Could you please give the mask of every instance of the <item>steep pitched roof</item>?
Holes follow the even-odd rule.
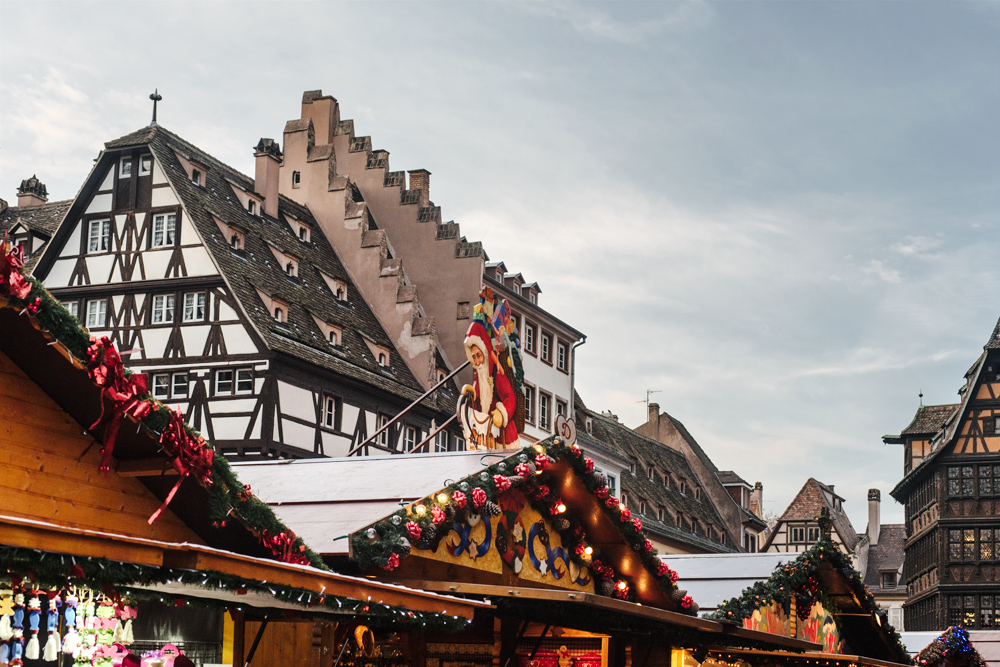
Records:
[[[281,195],[278,219],[249,214],[234,193],[233,186],[254,193],[254,180],[232,168],[163,127],[145,128],[105,144],[109,150],[147,144],[177,193],[210,254],[268,348],[359,381],[411,401],[424,392],[371,309],[358,292],[344,266],[308,208]],[[233,250],[213,218],[246,230],[243,252]],[[288,302],[287,321],[279,323],[263,306],[258,291]],[[423,403],[444,410],[453,410],[458,396],[449,384]],[[204,165],[204,185],[197,185],[188,179],[177,155]],[[341,348],[334,350],[312,316],[342,329]],[[276,260],[271,248],[298,258],[298,277],[290,278]],[[347,301],[338,301],[328,289],[323,274],[347,284]],[[313,229],[309,243],[302,242],[288,223],[289,216]],[[379,366],[365,339],[389,350],[388,366]]]
[[[958,409],[960,404],[946,404],[944,405],[931,405],[919,407],[911,423],[899,435],[928,435],[937,433],[954,413]]]
[[[732,484],[744,484],[749,485],[745,480],[733,471],[719,471],[717,474],[718,479],[723,485]]]
[[[1000,321],[999,319],[989,339],[985,345],[984,344],[984,349],[1000,349]]]
[[[834,527],[844,544],[852,551],[856,548],[858,541],[858,535],[842,507],[843,498],[839,496],[828,486],[819,482],[813,478],[809,478],[781,516],[779,522],[799,520],[813,520],[820,515],[824,508],[829,511]],[[841,500],[840,508],[830,498]],[[773,537],[777,531],[772,531],[768,544]]]
[[[901,524],[884,524],[880,526],[878,545],[869,547],[868,563],[864,577],[864,584],[871,588],[881,587],[880,573],[886,571],[897,572],[902,565],[904,558],[904,545],[906,538],[905,526]]]
[[[47,238],[52,236],[72,204],[74,200],[63,200],[44,204],[39,206],[21,207],[8,207],[0,212],[0,238],[6,232],[12,229],[19,224],[36,233]],[[44,244],[25,258],[25,266],[30,271],[44,249]]]
[[[694,497],[693,488],[698,484],[697,477],[683,454],[657,441],[639,434],[616,420],[587,409],[580,400],[576,402],[577,412],[591,418],[593,437],[640,463],[643,467],[654,466],[660,475],[668,472],[679,478],[687,479],[693,490],[683,495],[675,485],[667,487],[657,480],[650,480],[644,470],[638,470],[635,475],[622,474],[622,490],[630,494],[632,509],[638,508],[637,499],[644,499],[648,504],[651,513],[643,518],[645,525],[655,533],[690,545],[700,550],[715,552],[725,552],[738,550],[725,530],[725,523],[706,492],[698,500]],[[725,542],[713,540],[705,535],[691,532],[691,519],[697,519],[703,528],[711,524],[724,535]],[[660,522],[652,510],[660,505],[669,509],[669,516]],[[676,512],[683,514],[682,527],[676,526]]]

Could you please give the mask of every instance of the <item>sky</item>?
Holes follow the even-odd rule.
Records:
[[[160,91],[159,123],[245,173],[253,173],[252,148],[260,137],[280,138],[286,120],[298,118],[302,91],[318,89],[339,99],[342,116],[389,153],[392,170],[430,169],[432,198],[469,240],[482,240],[490,258],[542,286],[541,305],[588,336],[577,357],[576,387],[589,408],[611,411],[631,427],[645,421],[645,392],[690,430],[718,467],[764,485],[765,511],[780,514],[809,476],[834,485],[859,533],[867,526],[867,488],[882,490],[882,522],[902,522],[902,507],[887,494],[902,476],[902,450],[880,440],[905,428],[919,405],[957,402],[957,389],[1000,317],[1000,5],[996,2],[502,2],[4,2],[0,2],[0,197],[14,203],[19,180],[37,173],[54,200],[74,197],[105,142],[149,124],[153,89]]]

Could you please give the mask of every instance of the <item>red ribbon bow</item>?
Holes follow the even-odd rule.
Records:
[[[104,399],[109,398],[112,404],[110,420],[106,426],[102,445],[100,471],[107,473],[110,469],[110,463],[122,417],[128,415],[139,421],[151,412],[151,405],[138,397],[148,394],[148,382],[146,374],[134,374],[126,377],[122,360],[107,337],[103,337],[99,340],[94,339],[88,350],[90,358],[88,365],[88,376],[102,389],[100,414],[90,429],[95,429],[105,417]]]
[[[212,466],[215,452],[209,448],[202,437],[192,437],[187,431],[180,411],[169,410],[170,420],[161,433],[159,442],[168,459],[168,463],[180,476],[161,506],[149,519],[147,523],[152,524],[170,503],[185,478],[189,475],[193,475],[203,484],[209,487],[212,483]]]
[[[260,538],[262,543],[282,562],[298,564],[309,564],[308,558],[294,548],[296,537],[294,533],[287,529],[276,534],[271,534],[268,530],[264,529],[261,533]]]
[[[0,246],[0,286],[12,296],[21,299],[26,299],[31,290],[32,285],[23,275],[21,271],[24,265],[23,246],[19,245],[15,246],[8,241],[8,233],[5,232],[3,242]]]

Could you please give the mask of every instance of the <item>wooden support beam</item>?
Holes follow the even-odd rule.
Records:
[[[153,457],[144,459],[124,460],[119,461],[116,472],[121,477],[146,477],[177,476],[178,474],[168,463],[166,459],[161,457]]]

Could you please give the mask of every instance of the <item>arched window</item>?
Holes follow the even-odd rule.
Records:
[[[329,342],[333,345],[338,347],[339,343],[337,336],[337,332],[332,329],[329,333]]]
[[[295,267],[294,263],[290,262],[287,262],[285,270],[286,270],[286,274],[290,276],[295,276]]]
[[[233,249],[240,249],[241,243],[240,235],[233,233],[231,240],[231,245]]]
[[[248,212],[253,215],[257,214],[256,213],[256,202],[252,200],[251,199],[248,203]]]
[[[381,366],[385,366],[387,363],[387,358],[385,354],[386,353],[379,353],[378,358],[378,364]]]
[[[277,322],[284,322],[284,312],[282,308],[276,307],[274,311],[274,317]]]

